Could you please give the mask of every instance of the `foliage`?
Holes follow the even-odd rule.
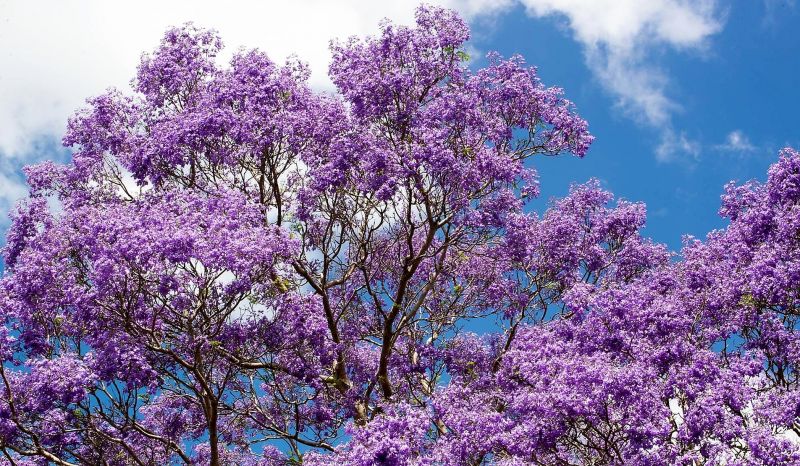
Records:
[[[544,87],[522,58],[489,54],[487,67],[471,72],[463,47],[469,36],[466,24],[451,11],[420,6],[415,28],[382,23],[380,36],[334,44],[330,75],[339,92],[334,95],[310,91],[303,63],[275,64],[259,51],[239,51],[225,68],[216,64],[222,41],[212,32],[188,25],[167,32],[158,50],[142,59],[131,96],[114,90],[95,98],[71,119],[63,142],[75,150],[69,165],[44,164],[26,168],[32,196],[15,212],[4,253],[6,271],[0,283],[0,374],[0,447],[6,464],[162,465],[166,464],[257,465],[601,465],[800,464],[797,318],[800,292],[800,153],[785,149],[765,184],[728,185],[721,212],[731,223],[702,242],[689,238],[679,259],[639,234],[645,220],[644,205],[615,200],[594,181],[577,186],[538,217],[525,204],[539,193],[532,157],[568,153],[583,157],[593,138],[560,89]],[[464,329],[494,323],[498,331],[478,336]]]

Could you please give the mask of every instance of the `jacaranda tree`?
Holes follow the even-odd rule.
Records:
[[[533,159],[565,153],[584,156],[593,139],[561,89],[544,87],[522,58],[489,54],[487,67],[470,71],[464,49],[469,29],[452,11],[421,6],[413,28],[383,23],[379,36],[333,44],[330,72],[336,94],[315,92],[307,86],[308,69],[297,61],[278,66],[260,51],[239,51],[225,67],[218,64],[219,37],[190,25],[168,31],[159,48],[142,59],[130,93],[109,90],[71,118],[63,144],[74,149],[70,164],[46,163],[26,168],[31,197],[15,211],[4,251],[5,270],[0,286],[0,452],[7,465],[507,465],[800,465],[800,337],[800,153],[785,149],[764,184],[728,185],[721,210],[730,225],[702,241],[689,239],[679,256],[642,237],[644,205],[615,200],[594,181],[577,187],[539,216],[525,206],[539,192]]]

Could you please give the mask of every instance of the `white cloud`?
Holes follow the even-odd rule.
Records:
[[[722,22],[714,0],[597,0],[593,1],[571,0],[522,0],[530,14],[537,17],[553,16],[565,18],[574,38],[583,45],[587,64],[602,84],[617,100],[618,106],[639,122],[660,130],[662,143],[656,151],[660,160],[671,160],[678,150],[694,155],[699,148],[697,144],[673,129],[672,115],[681,109],[680,105],[668,96],[669,77],[651,57],[665,47],[677,50],[702,50],[706,45],[709,37],[721,30]]]
[[[725,142],[714,146],[715,149],[720,151],[729,152],[744,153],[756,151],[757,147],[750,142],[748,137],[740,130],[734,130],[727,135]]]
[[[656,148],[656,157],[659,162],[669,162],[674,160],[677,154],[688,155],[695,159],[699,158],[702,148],[700,143],[687,137],[685,132],[676,133],[672,128],[667,128],[662,131],[659,144]]]
[[[659,161],[664,162],[669,162],[674,160],[677,154],[689,156],[695,160],[699,159],[701,153],[704,148],[720,152],[743,155],[757,151],[759,148],[751,143],[748,137],[740,130],[734,130],[727,134],[724,142],[719,144],[712,144],[704,145],[697,141],[689,138],[685,132],[676,132],[670,128],[662,131],[660,142],[656,149],[656,156]]]

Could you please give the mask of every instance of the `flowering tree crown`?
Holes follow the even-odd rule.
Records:
[[[223,45],[214,32],[190,26],[168,30],[159,48],[141,60],[131,96],[114,90],[93,99],[70,120],[63,144],[75,148],[69,165],[46,163],[26,168],[31,195],[15,212],[4,250],[5,272],[0,284],[0,453],[0,463],[12,465],[454,465],[607,465],[800,464],[797,319],[800,284],[800,153],[785,149],[765,184],[728,185],[721,210],[731,224],[702,242],[688,239],[680,260],[639,234],[645,220],[644,205],[615,200],[594,181],[575,187],[539,217],[524,207],[539,192],[532,157],[570,153],[582,158],[593,138],[559,88],[545,87],[522,58],[489,54],[486,68],[469,70],[464,45],[470,35],[464,22],[452,11],[421,6],[413,28],[384,23],[378,36],[333,44],[330,76],[338,91],[331,95],[310,90],[306,65],[293,61],[278,66],[260,51],[240,51],[223,67],[215,57]],[[496,332],[480,336],[464,331],[474,322],[496,322]]]

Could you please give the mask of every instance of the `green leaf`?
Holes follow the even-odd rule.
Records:
[[[739,305],[742,306],[750,307],[754,307],[758,304],[757,303],[755,299],[751,293],[746,293],[741,296],[741,297],[739,301]]]

